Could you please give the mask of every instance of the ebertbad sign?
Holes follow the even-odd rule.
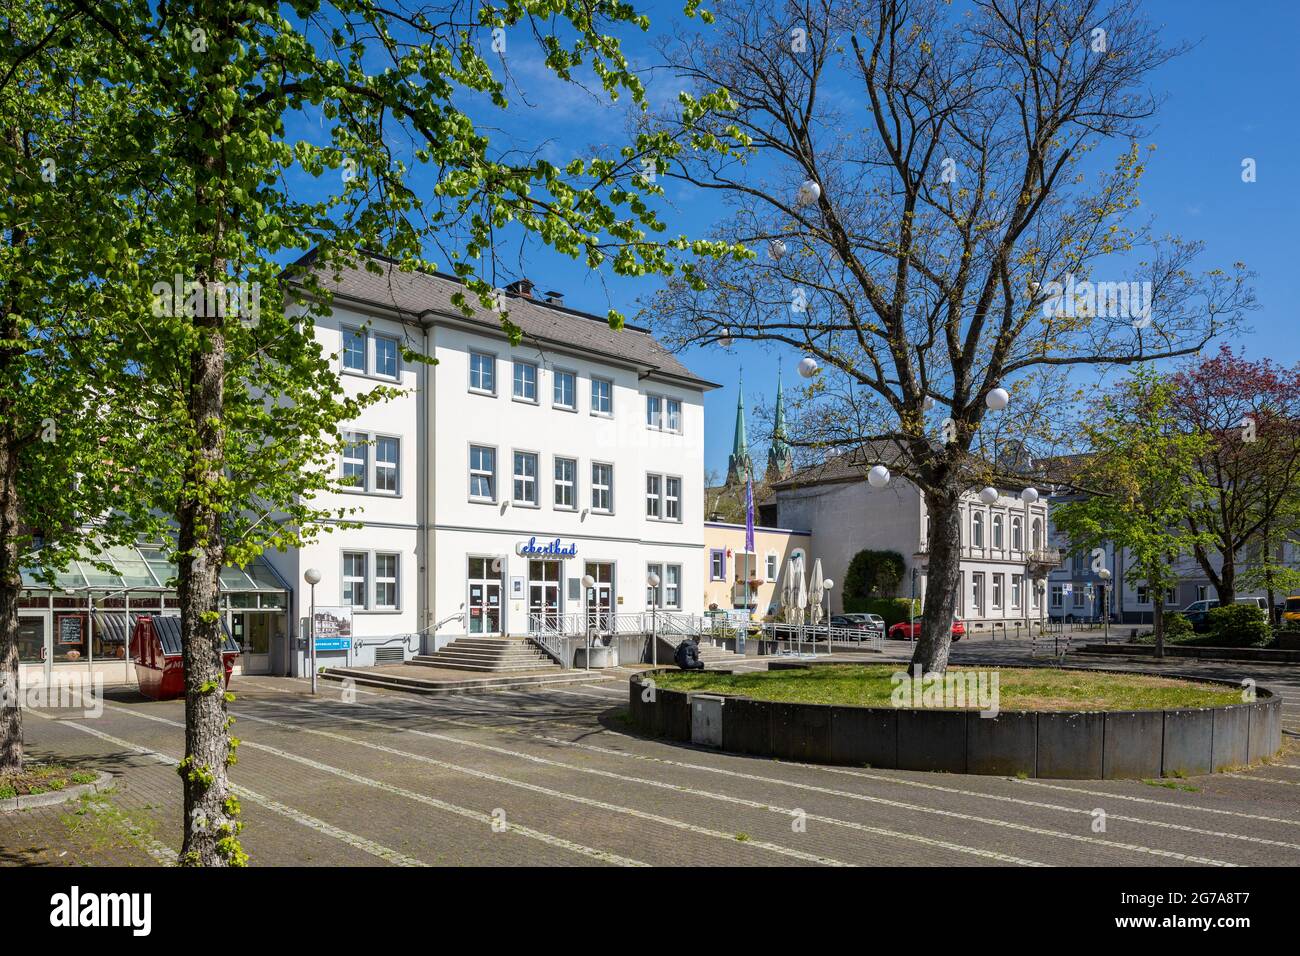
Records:
[[[568,558],[577,556],[577,542],[570,542],[566,545],[559,537],[539,544],[537,537],[533,536],[526,541],[517,542],[516,547],[517,554],[523,557],[538,558]]]

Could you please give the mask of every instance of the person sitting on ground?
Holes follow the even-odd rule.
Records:
[[[678,667],[683,670],[704,670],[704,664],[699,657],[697,643],[692,638],[686,638],[677,647],[674,659]]]

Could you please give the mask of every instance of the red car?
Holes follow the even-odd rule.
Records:
[[[906,621],[900,622],[888,629],[888,638],[915,641],[920,637],[922,620],[919,616],[910,623]],[[965,627],[962,621],[954,619],[951,632],[953,641],[961,639],[965,634]]]

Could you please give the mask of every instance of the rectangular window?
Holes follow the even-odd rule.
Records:
[[[375,554],[375,607],[378,609],[395,610],[399,608],[399,593],[398,582],[399,554]]]
[[[1017,574],[1011,575],[1011,608],[1016,609],[1022,608],[1022,600],[1023,575]]]
[[[470,390],[488,394],[495,394],[495,356],[485,353],[470,351]]]
[[[1003,594],[1003,575],[995,573],[992,577],[992,608],[997,610],[1002,608]]]
[[[343,587],[342,604],[356,608],[367,608],[368,581],[367,577],[368,555],[364,552],[343,552]]]
[[[556,457],[554,461],[554,507],[573,510],[576,506],[575,486],[576,482],[576,460]]]
[[[495,449],[483,446],[470,446],[470,497],[477,500],[495,501],[496,474]]]
[[[659,396],[649,395],[646,398],[646,422],[647,426],[653,429],[659,429],[661,426],[661,400]]]
[[[535,364],[515,361],[513,371],[513,397],[520,400],[537,403],[537,379],[538,369]]]
[[[765,580],[771,582],[776,580],[778,568],[778,556],[775,554],[768,554],[766,557]]]
[[[612,480],[613,468],[612,464],[592,463],[592,474],[591,507],[594,512],[612,513]]]
[[[387,336],[377,335],[373,338],[374,350],[374,375],[392,378],[397,378],[399,374],[399,349],[397,340]]]
[[[681,609],[681,565],[665,565],[663,579],[663,607],[671,609]]]
[[[1146,584],[1137,586],[1137,602],[1141,605],[1145,605],[1151,603],[1149,590]]]
[[[661,518],[661,476],[650,474],[647,476],[646,495],[646,516],[656,520]]]
[[[559,408],[571,410],[576,409],[576,374],[572,372],[556,370],[553,374],[553,405]]]
[[[983,614],[983,590],[984,576],[982,572],[972,574],[972,610],[977,614]]]
[[[513,501],[517,504],[522,504],[536,506],[538,502],[537,485],[537,469],[538,457],[535,453],[521,452],[515,452],[513,458]]]
[[[726,581],[726,554],[724,550],[710,550],[710,581]]]
[[[674,477],[665,477],[664,519],[670,521],[681,521],[680,505],[681,491],[681,479]]]
[[[1063,586],[1060,584],[1053,584],[1051,594],[1051,608],[1061,608],[1063,605]]]
[[[667,418],[664,427],[667,431],[676,432],[681,432],[681,403],[679,399],[668,398],[666,401],[666,410]]]
[[[593,415],[612,416],[612,394],[613,384],[611,380],[591,378],[591,411]]]
[[[399,439],[390,437],[376,437],[375,442],[375,479],[374,486],[376,491],[395,494],[399,492],[399,475],[400,443]]]
[[[653,608],[662,606],[661,599],[663,587],[663,566],[658,564],[647,564],[646,585],[647,589],[646,596],[646,606]],[[650,583],[652,575],[659,577],[659,586],[652,586]]]
[[[366,334],[360,330],[345,327],[342,331],[342,359],[344,369],[365,373],[367,369],[366,362]]]
[[[362,491],[370,490],[367,483],[368,475],[368,462],[369,448],[366,435],[358,433],[347,433],[345,437],[342,459],[343,475],[343,482],[353,490]]]

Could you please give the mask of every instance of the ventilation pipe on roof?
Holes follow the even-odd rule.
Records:
[[[506,287],[506,291],[512,293],[531,299],[534,286],[533,282],[526,278],[523,278],[510,282]]]
[[[561,291],[555,290],[550,290],[544,293],[546,302],[555,305],[563,305],[564,299],[564,295]]]

